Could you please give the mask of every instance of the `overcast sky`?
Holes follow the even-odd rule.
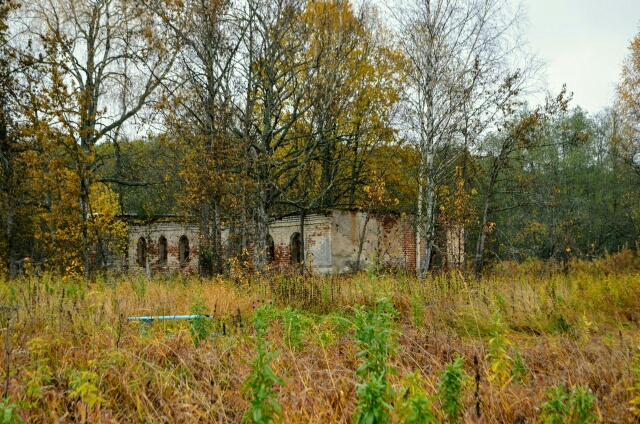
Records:
[[[640,31],[640,0],[522,0],[528,16],[525,38],[529,41],[531,47],[546,63],[546,79],[550,93],[559,93],[563,83],[567,84],[568,91],[573,92],[573,106],[579,105],[594,114],[605,107],[611,105],[615,92],[615,85],[619,79],[622,63],[632,39]]]

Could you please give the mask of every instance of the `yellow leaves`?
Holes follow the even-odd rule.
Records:
[[[617,100],[616,104],[621,120],[621,126],[619,135],[623,138],[617,143],[626,153],[630,155],[638,149],[638,137],[637,114],[640,109],[640,33],[634,37],[629,48],[629,53],[623,65],[621,81],[617,88]]]
[[[440,207],[441,219],[444,224],[450,226],[463,226],[472,223],[474,214],[473,211],[473,196],[477,196],[477,191],[471,190],[470,192],[465,189],[465,181],[462,174],[462,168],[458,166],[456,169],[456,185],[454,190],[446,186],[440,186],[438,195],[442,198]]]
[[[494,222],[488,222],[486,226],[486,230],[484,231],[488,234],[491,234],[493,231],[495,227],[496,223]]]
[[[113,217],[119,213],[118,195],[110,190],[106,185],[101,184],[99,185],[93,185],[90,189],[90,198],[93,212],[97,214],[108,215]]]
[[[328,0],[319,2],[313,1],[308,3],[302,19],[306,24],[310,40],[309,48],[304,53],[315,66],[307,69],[304,78],[312,88],[311,97],[315,99],[315,103],[321,103],[336,122],[338,133],[358,134],[364,144],[384,143],[394,138],[394,133],[387,128],[392,106],[399,101],[401,88],[399,72],[402,68],[400,52],[391,47],[391,43],[373,29],[377,22],[376,14],[356,16],[350,2]]]
[[[489,342],[489,352],[486,356],[490,363],[490,370],[488,380],[492,382],[498,382],[503,388],[512,378],[513,359],[508,355],[508,349],[512,344],[507,337],[507,331],[501,323],[500,315],[496,312],[494,316],[492,324],[494,328],[492,332],[492,336]]]
[[[395,201],[391,199],[387,196],[386,184],[383,178],[378,176],[374,173],[370,184],[363,187],[363,189],[369,201],[370,206],[377,210]]]
[[[631,370],[633,378],[633,386],[627,389],[631,393],[633,397],[630,402],[631,406],[631,410],[635,416],[640,417],[640,347],[638,347],[633,361],[631,365]]]
[[[69,398],[78,397],[81,401],[86,403],[90,410],[95,404],[105,402],[105,399],[99,396],[100,392],[98,387],[99,377],[96,373],[89,371],[75,371],[70,377],[70,389]]]

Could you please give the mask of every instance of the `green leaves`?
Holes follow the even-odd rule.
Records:
[[[594,412],[596,397],[591,395],[589,387],[576,386],[572,388],[570,393],[566,393],[565,385],[551,388],[547,392],[548,401],[541,404],[540,407],[542,411],[541,417],[546,424],[579,423],[585,423],[594,422],[597,418]]]
[[[298,349],[302,347],[303,343],[303,336],[305,331],[310,325],[311,320],[304,314],[289,307],[287,307],[280,312],[280,316],[284,327],[284,341],[287,347],[291,349]]]
[[[408,384],[407,388],[403,389],[402,397],[404,400],[400,408],[400,416],[405,424],[417,424],[436,423],[438,422],[431,405],[433,399],[426,396],[426,392],[421,386],[422,380],[419,371],[415,371],[407,376],[406,380]]]
[[[272,315],[270,305],[264,305],[255,311],[254,317],[256,352],[252,365],[252,370],[244,382],[243,391],[248,395],[250,406],[245,412],[242,422],[250,422],[256,424],[271,423],[282,418],[282,408],[276,397],[274,385],[283,385],[284,381],[274,373],[270,366],[271,362],[278,356],[280,352],[267,352],[269,344],[266,340],[268,322],[265,318]]]
[[[78,397],[82,402],[86,403],[90,410],[96,403],[106,401],[101,397],[99,395],[100,391],[97,385],[99,378],[96,373],[89,371],[76,371],[70,376],[69,387],[71,390],[69,394],[70,397]]]
[[[571,412],[571,417],[574,422],[579,423],[586,423],[596,421],[597,417],[593,411],[597,398],[591,394],[590,389],[587,387],[578,386],[572,389],[569,399],[569,405]]]
[[[393,340],[391,328],[391,321],[398,313],[388,299],[379,299],[372,310],[364,306],[359,306],[356,313],[356,324],[355,339],[361,350],[356,355],[363,360],[355,374],[361,379],[357,386],[356,396],[358,401],[355,419],[356,423],[380,423],[388,421],[388,411],[393,408],[389,404],[392,393],[392,389],[388,382],[387,377],[391,370],[387,363],[393,352]]]
[[[562,424],[565,418],[569,416],[570,410],[566,402],[569,397],[566,393],[564,385],[552,388],[547,391],[547,395],[548,401],[541,404],[540,407],[542,411],[541,417],[546,424]]]
[[[202,299],[198,297],[194,301],[194,302],[190,308],[190,312],[197,316],[191,320],[189,331],[195,346],[198,347],[201,341],[205,340],[206,338],[210,336],[212,329],[212,322],[206,315],[207,310]]]
[[[438,397],[441,402],[441,409],[446,420],[450,422],[455,422],[463,406],[462,401],[462,395],[463,385],[465,378],[465,374],[463,368],[463,359],[459,356],[454,362],[446,365],[438,384]]]
[[[5,399],[0,402],[0,424],[23,424],[24,422],[21,416],[17,414],[16,410],[18,409],[17,403],[13,402],[9,399]]]

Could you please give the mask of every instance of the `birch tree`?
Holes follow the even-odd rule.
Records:
[[[502,104],[521,94],[534,68],[527,65],[519,69],[514,64],[513,58],[521,44],[517,34],[517,24],[520,18],[519,10],[511,10],[508,0],[408,0],[392,13],[398,25],[398,39],[408,59],[407,121],[410,135],[415,141],[419,154],[417,213],[418,269],[420,277],[424,277],[429,268],[435,235],[436,188],[447,163],[440,165],[436,164],[436,153],[446,145],[454,143],[470,148],[492,124]]]
[[[617,146],[623,154],[623,158],[633,171],[640,176],[640,32],[632,41],[629,47],[629,53],[624,63],[622,71],[622,77],[617,89],[617,112],[620,119],[620,130],[621,136],[620,141]]]

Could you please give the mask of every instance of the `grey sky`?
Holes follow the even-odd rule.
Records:
[[[615,85],[619,78],[623,59],[627,54],[630,42],[640,29],[640,0],[522,0],[528,16],[525,38],[529,41],[531,47],[546,63],[546,73],[549,91],[553,94],[558,93],[563,83],[567,84],[568,91],[573,92],[573,106],[581,106],[593,114],[612,104],[615,92]]]

